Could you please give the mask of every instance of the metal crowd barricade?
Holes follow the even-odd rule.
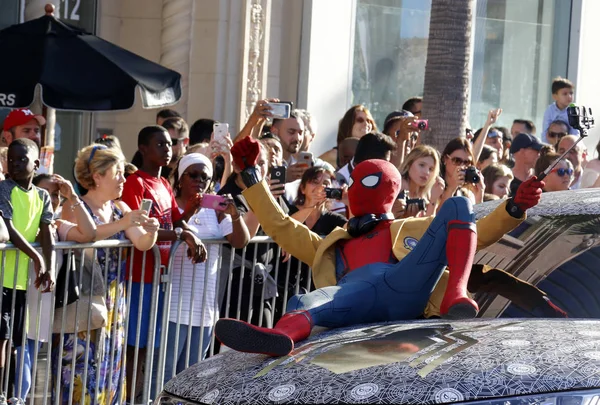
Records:
[[[66,275],[62,293],[66,305],[55,309],[55,292],[35,295],[35,299],[27,303],[29,318],[24,323],[30,327],[25,330],[19,342],[9,342],[6,371],[0,375],[0,392],[8,396],[21,396],[27,385],[20,366],[11,377],[8,365],[15,347],[32,347],[32,353],[19,348],[16,358],[16,365],[23,365],[31,357],[31,383],[26,403],[31,404],[107,404],[111,403],[148,404],[177,372],[177,359],[186,368],[201,358],[205,339],[209,338],[208,357],[223,349],[213,335],[214,324],[219,317],[232,317],[270,327],[285,311],[287,302],[291,295],[310,289],[311,270],[291,262],[281,263],[281,250],[269,237],[255,237],[245,249],[232,249],[225,240],[202,239],[208,250],[207,263],[214,263],[203,274],[197,270],[202,264],[192,265],[188,284],[181,275],[178,283],[173,283],[174,276],[190,271],[185,251],[187,247],[179,241],[173,243],[168,268],[160,268],[160,251],[155,247],[143,255],[142,281],[146,271],[146,256],[152,254],[154,259],[147,346],[140,349],[141,311],[134,317],[130,316],[131,302],[135,299],[141,309],[145,291],[142,287],[139,296],[132,297],[132,279],[117,282],[113,303],[107,300],[111,290],[109,272],[113,280],[125,280],[125,272],[134,266],[132,243],[126,240],[108,240],[91,243],[59,242],[55,244],[55,264],[66,261]],[[108,312],[107,327],[92,329],[92,305],[96,278],[101,276],[105,301],[113,310]],[[122,264],[111,270],[108,259],[97,272],[89,268],[87,258],[94,258],[100,248]],[[3,280],[6,272],[16,270],[6,268],[6,252],[15,252],[17,260],[23,253],[10,244],[0,244],[1,275]],[[72,273],[78,283],[79,299],[66,306]],[[206,338],[202,332],[197,339],[193,334],[194,315],[200,313],[200,328],[209,327],[211,332]],[[135,322],[135,345],[129,350],[133,357],[126,357],[130,322]],[[11,302],[11,331],[14,325],[14,314],[21,309],[16,306],[15,277]],[[170,370],[165,370],[168,346],[178,355]],[[30,260],[28,290],[35,289],[33,268]],[[164,292],[162,318],[158,318],[159,290]],[[126,305],[124,319],[118,319],[123,299]],[[206,310],[213,313],[210,324],[204,324]],[[100,390],[98,376],[106,376],[105,384]],[[183,302],[183,291],[187,291],[189,302]],[[178,259],[177,250],[182,250],[184,260]],[[107,370],[99,370],[103,363],[108,363]],[[169,342],[169,328],[175,330]],[[127,363],[133,364],[127,377]],[[116,391],[117,398],[110,398],[111,391]],[[186,345],[185,351],[179,347],[179,341]],[[65,331],[78,330],[76,336]],[[129,393],[126,399],[124,391],[126,384]],[[119,295],[119,282],[123,289],[124,293]],[[154,335],[160,325],[160,335]],[[87,270],[92,276],[83,277]],[[4,297],[0,296],[0,309]]]
[[[200,359],[191,358],[191,345],[196,345],[201,358],[204,341],[204,334],[196,341],[191,342],[193,314],[199,310],[203,322],[206,309],[213,312],[212,324],[196,326],[202,328],[207,327],[211,328],[208,356],[214,355],[220,348],[214,337],[214,324],[219,317],[231,317],[255,323],[260,326],[272,327],[276,310],[280,315],[285,312],[287,302],[291,295],[299,293],[301,289],[310,290],[311,272],[305,273],[306,283],[301,285],[297,282],[293,283],[293,288],[289,292],[290,279],[300,280],[301,262],[292,267],[292,262],[280,263],[281,250],[269,237],[254,237],[245,249],[232,249],[225,240],[202,239],[208,251],[206,263],[215,260],[216,274],[205,270],[203,280],[198,280],[197,268],[206,264],[197,264],[192,266],[191,286],[184,285],[183,272],[190,269],[184,267],[185,260],[178,260],[177,251],[186,249],[186,245],[179,241],[173,243],[169,263],[162,277],[165,291],[161,338],[161,347],[156,364],[156,371],[153,375],[154,388],[151,396],[155,397],[162,389],[163,385],[177,373],[177,363],[183,360],[183,367],[187,368]],[[171,342],[174,353],[167,353],[169,328],[174,328],[174,342]],[[185,288],[189,288],[188,293],[191,299],[185,308],[182,293],[173,294],[177,289],[180,293]],[[207,298],[207,287],[214,285],[214,298],[209,302]],[[167,356],[176,356],[172,360],[173,368],[169,370],[165,369]],[[184,328],[188,330],[185,339],[180,339],[180,334]],[[186,345],[185,351],[181,352],[179,341],[184,341]],[[179,283],[172,283],[177,273],[181,274]],[[267,298],[268,275],[272,287]],[[185,317],[181,315],[184,310],[188,313]],[[267,311],[271,311],[271,316],[266,316]],[[196,291],[198,285],[203,291]]]
[[[55,308],[56,291],[46,294],[35,294],[35,275],[30,259],[28,268],[7,268],[6,257],[8,252],[14,252],[16,260],[24,254],[10,244],[0,244],[0,253],[2,261],[1,276],[3,281],[6,273],[11,271],[15,273],[11,302],[10,328],[14,331],[15,313],[20,310],[26,313],[23,323],[23,332],[20,342],[8,341],[6,364],[0,380],[0,391],[3,395],[22,398],[29,384],[26,403],[33,404],[123,403],[125,398],[125,364],[126,340],[118,337],[121,333],[127,333],[129,305],[123,315],[118,312],[124,298],[129,303],[132,298],[125,292],[131,290],[131,280],[126,281],[124,272],[132,266],[132,244],[125,240],[106,240],[93,243],[81,243],[59,242],[55,244],[55,266],[65,261],[64,307]],[[26,309],[16,307],[16,297],[17,275],[22,271],[29,271]],[[91,314],[103,314],[101,300],[93,298],[95,285],[103,286],[104,295],[96,291],[96,297],[102,296],[104,300],[114,310],[106,312],[106,326],[93,328]],[[95,259],[97,251],[103,249],[106,256],[116,258],[117,264],[114,269],[109,269],[110,260],[106,260],[103,269]],[[155,279],[159,279],[160,253],[155,246],[151,251],[144,252],[144,261],[147,254],[152,254],[157,264],[154,269]],[[69,291],[73,292],[72,281],[78,282],[79,299],[67,306]],[[16,347],[20,347],[16,354],[14,378],[10,372],[10,361]],[[5,294],[0,295],[0,309],[10,290],[4,290]],[[150,387],[150,375],[145,377],[145,387]],[[156,299],[151,302],[152,312],[156,312]],[[99,379],[106,377],[101,391]],[[101,371],[102,363],[107,363],[107,368]],[[109,281],[109,272],[114,283],[112,287]],[[111,399],[112,390],[118,397]],[[104,347],[108,341],[112,347]],[[121,358],[115,358],[120,351]],[[121,373],[117,379],[115,372]],[[77,333],[65,333],[71,330]],[[33,244],[36,249],[40,244]],[[119,331],[119,324],[124,328]]]

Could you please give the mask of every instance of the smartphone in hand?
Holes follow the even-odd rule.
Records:
[[[213,126],[213,137],[214,141],[215,141],[222,144],[226,144],[226,139],[227,135],[229,132],[229,124],[225,123],[214,123]]]
[[[150,210],[152,206],[152,200],[148,199],[143,199],[140,206],[140,209],[146,212],[148,216],[150,214]]]
[[[202,199],[201,207],[205,208],[209,208],[218,211],[224,211],[227,207],[228,203],[227,202],[227,198],[219,195],[205,194]]]
[[[313,158],[313,154],[310,152],[300,152],[298,156],[298,164],[303,164],[307,166],[308,167],[312,167],[314,164]]]
[[[278,180],[280,185],[284,185],[286,182],[286,167],[284,166],[275,166],[271,168],[270,172],[270,176],[271,180]]]
[[[286,119],[290,118],[290,116],[293,106],[292,102],[280,102],[276,103],[268,103],[271,110],[272,117],[275,119]]]

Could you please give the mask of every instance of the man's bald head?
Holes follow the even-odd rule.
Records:
[[[572,163],[576,173],[579,173],[582,169],[581,165],[583,160],[583,145],[579,142],[565,157]],[[578,137],[574,135],[565,135],[560,141],[558,145],[558,153],[562,154],[571,147],[578,141]]]

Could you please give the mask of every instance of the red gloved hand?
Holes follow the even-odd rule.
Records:
[[[542,189],[546,184],[542,181],[538,180],[536,176],[534,176],[521,184],[518,188],[516,194],[514,198],[514,202],[520,209],[524,211],[535,206],[540,202],[542,193]]]
[[[231,149],[231,153],[233,160],[234,164],[238,167],[239,170],[243,170],[249,167],[253,167],[257,164],[259,153],[260,155],[260,145],[258,141],[253,139],[250,135],[242,140],[235,143]]]

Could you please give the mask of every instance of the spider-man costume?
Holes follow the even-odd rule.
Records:
[[[523,220],[525,210],[538,203],[541,193],[541,183],[535,179],[522,184],[521,194],[499,207],[492,222],[499,222],[493,238],[478,239],[477,227],[490,227],[490,221],[481,220],[476,224],[470,201],[463,197],[454,197],[446,201],[435,218],[417,218],[394,221],[390,211],[401,186],[401,178],[398,171],[391,163],[381,160],[370,160],[358,164],[352,172],[348,190],[350,209],[355,216],[348,224],[348,232],[340,229],[338,237],[330,235],[324,240],[313,234],[305,227],[277,211],[277,204],[265,204],[265,199],[272,200],[265,183],[259,181],[254,165],[259,146],[251,140],[244,140],[233,146],[232,151],[237,167],[245,168],[241,175],[249,188],[244,194],[268,234],[287,251],[313,267],[316,291],[292,297],[288,304],[288,311],[272,329],[258,327],[235,319],[222,319],[217,322],[215,333],[222,343],[238,351],[261,353],[280,356],[292,351],[295,343],[308,337],[313,326],[337,327],[361,323],[417,319],[422,314],[434,288],[447,265],[449,270],[448,282],[440,307],[442,316],[457,319],[475,317],[478,311],[477,305],[467,294],[467,283],[478,243],[484,246],[492,243]],[[320,271],[319,263],[327,264],[323,256],[333,256],[335,282],[330,281],[331,271]],[[336,238],[335,243],[323,246],[330,237]]]

